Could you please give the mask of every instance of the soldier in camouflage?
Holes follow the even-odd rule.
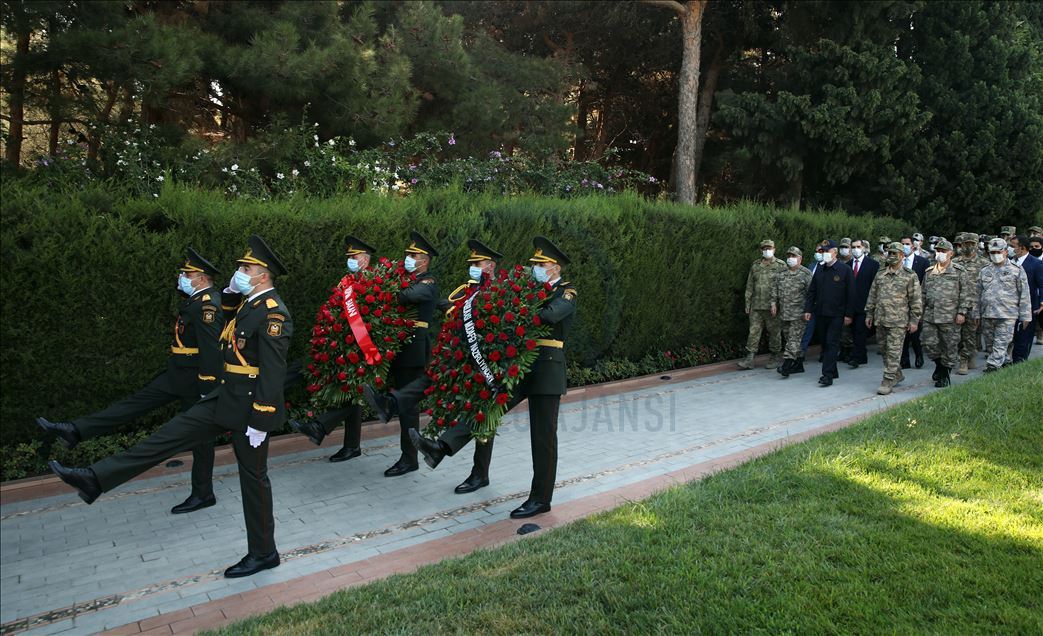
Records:
[[[910,269],[902,267],[902,244],[893,241],[887,247],[885,262],[886,269],[877,274],[873,281],[866,306],[866,326],[871,328],[875,323],[879,342],[883,355],[884,369],[882,382],[876,393],[881,395],[891,394],[893,387],[904,379],[900,366],[901,351],[906,333],[915,333],[923,312],[923,303],[918,276]]]
[[[870,252],[870,258],[872,258],[882,265],[885,264],[887,246],[891,243],[891,239],[886,236],[881,236],[878,238],[879,246],[879,251],[875,252]]]
[[[1030,293],[1025,270],[1009,261],[1006,241],[996,238],[989,241],[988,249],[991,263],[980,270],[977,283],[978,300],[974,310],[974,317],[981,322],[987,359],[986,373],[994,371],[1003,366],[1007,355],[1007,348],[1014,336],[1015,322],[1020,320],[1019,328],[1028,328],[1032,319]]]
[[[952,260],[953,245],[942,237],[935,246],[935,264],[926,272],[923,287],[923,342],[928,358],[934,361],[936,366],[933,377],[936,387],[942,388],[950,385],[950,374],[959,359],[960,330],[972,313],[974,304],[972,282],[963,266]]]
[[[789,248],[786,253],[786,261],[787,269],[776,275],[771,298],[771,313],[781,321],[784,344],[784,361],[778,372],[787,378],[791,373],[804,373],[802,343],[807,322],[803,319],[804,307],[807,290],[810,285],[812,277],[811,271],[802,265],[802,251],[795,246]]]
[[[747,356],[737,364],[741,369],[752,369],[754,365],[754,357],[758,350],[762,334],[767,334],[771,357],[765,368],[771,369],[779,367],[782,347],[779,320],[771,313],[771,297],[776,274],[786,270],[786,264],[775,256],[773,240],[767,239],[761,242],[762,257],[752,264],[748,276],[745,293],[745,310],[750,318],[749,334],[747,344]]]
[[[962,232],[956,235],[956,246],[959,250],[959,254],[951,260],[955,263],[961,265],[967,273],[972,288],[976,283],[980,270],[989,263],[988,259],[979,255],[978,251],[979,235],[971,232]],[[957,374],[966,375],[971,369],[976,367],[976,361],[980,331],[980,324],[976,325],[974,320],[967,320],[960,328],[960,335],[959,352],[960,360]]]

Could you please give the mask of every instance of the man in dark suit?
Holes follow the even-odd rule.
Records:
[[[902,267],[910,269],[917,275],[921,287],[927,270],[930,264],[928,259],[916,254],[912,236],[902,236],[901,241],[903,248],[903,256]],[[924,363],[923,348],[921,342],[921,333],[922,329],[918,328],[914,333],[907,333],[903,346],[900,364],[902,369],[911,368],[910,362],[909,349],[912,348],[915,358],[915,365],[918,369],[923,367]]]
[[[1043,313],[1043,261],[1033,257],[1029,252],[1029,238],[1023,235],[1013,237],[1011,243],[1015,250],[1015,257],[1012,262],[1024,269],[1027,277],[1030,294],[1032,315],[1032,322],[1027,325],[1023,324],[1015,326],[1013,345],[1013,362],[1018,363],[1028,359],[1033,343],[1037,326]]]
[[[869,329],[866,325],[865,307],[872,283],[879,269],[879,262],[867,256],[868,248],[860,239],[856,239],[852,242],[851,259],[849,263],[855,279],[856,300],[852,326],[853,347],[849,360],[849,367],[853,369],[868,363],[866,345]]]
[[[822,375],[819,379],[819,384],[825,387],[832,385],[834,379],[838,378],[837,363],[841,332],[844,325],[852,323],[855,307],[856,296],[854,275],[851,269],[837,260],[838,246],[833,240],[826,239],[817,248],[823,255],[823,260],[814,273],[807,295],[804,319],[809,322],[814,315],[823,349]]]

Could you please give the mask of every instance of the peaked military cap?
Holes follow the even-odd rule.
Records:
[[[376,248],[354,236],[350,235],[345,240],[346,248],[345,246],[346,255],[350,256],[362,253],[375,254]]]
[[[563,266],[569,264],[570,260],[567,255],[558,248],[547,238],[543,236],[538,236],[533,239],[533,244],[535,248],[535,253],[528,261],[538,263],[555,263]]]
[[[503,255],[490,248],[477,239],[468,239],[467,246],[470,251],[467,262],[476,262],[484,260],[497,260],[502,259]]]
[[[992,238],[988,243],[988,249],[991,253],[993,250],[1002,251],[1006,250],[1007,246],[1007,243],[1004,239],[996,237],[998,238]]]
[[[431,257],[438,256],[438,252],[425,237],[415,230],[410,232],[411,244],[405,249],[406,253],[415,253],[426,254]]]
[[[220,271],[212,264],[204,258],[195,250],[189,246],[186,251],[186,261],[179,271],[186,272],[200,272],[209,275],[211,278],[220,276]]]
[[[256,264],[266,268],[276,275],[284,275],[287,271],[281,260],[276,254],[259,235],[253,234],[249,239],[246,254],[236,262],[251,264]]]

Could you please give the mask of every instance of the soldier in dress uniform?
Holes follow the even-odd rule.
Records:
[[[321,444],[324,438],[343,422],[345,430],[342,448],[329,457],[329,461],[335,463],[349,460],[361,456],[361,423],[362,411],[360,405],[348,404],[317,415],[315,419],[302,421],[290,420],[291,429],[305,435],[317,445]],[[349,273],[353,274],[368,269],[372,258],[376,251],[374,247],[357,237],[349,235],[345,241],[346,265]]]
[[[901,352],[906,333],[916,333],[923,311],[922,299],[918,276],[910,269],[902,266],[903,245],[894,241],[888,246],[885,266],[873,280],[866,306],[866,327],[872,327],[875,323],[884,364],[883,378],[877,393],[881,395],[889,395],[894,387],[904,379],[900,362]]]
[[[286,273],[285,265],[259,236],[253,235],[229,286],[223,293],[223,301],[238,308],[221,333],[223,365],[218,386],[187,411],[176,416],[147,438],[122,453],[100,460],[88,468],[69,468],[51,460],[50,467],[64,482],[75,488],[86,503],[93,503],[101,493],[110,491],[172,456],[229,431],[237,462],[248,542],[248,554],[224,573],[229,578],[246,576],[280,565],[274,538],[274,521],[271,485],[267,474],[268,434],[281,428],[286,420],[284,385],[287,369],[286,356],[293,330],[291,316],[274,288],[275,278]]]
[[[564,347],[575,313],[577,292],[571,284],[562,280],[562,267],[569,264],[570,259],[546,237],[539,236],[534,239],[533,274],[537,282],[550,284],[552,290],[538,315],[542,322],[552,326],[551,338],[538,340],[539,352],[531,370],[517,387],[507,406],[508,411],[525,399],[529,399],[530,438],[534,474],[528,499],[509,514],[511,518],[526,518],[550,511],[557,466],[557,421],[561,396],[566,393],[566,359]],[[453,455],[469,441],[471,434],[468,426],[457,426],[446,430],[436,441],[423,437],[416,431],[411,431],[413,442],[424,456],[427,463],[434,467],[447,455]],[[485,445],[491,449],[493,441],[489,440]]]
[[[220,308],[220,295],[213,282],[220,274],[215,266],[189,246],[186,260],[179,270],[178,290],[184,297],[178,309],[167,367],[140,391],[93,414],[68,422],[52,422],[40,416],[36,422],[49,434],[55,435],[70,450],[82,441],[111,433],[119,427],[170,403],[179,402],[182,411],[187,410],[216,386],[222,370],[222,356],[219,346],[219,339],[225,320]],[[217,504],[212,481],[214,458],[214,440],[208,438],[194,447],[191,477],[192,488],[189,498],[171,509],[172,514],[188,513]]]
[[[924,310],[923,321],[923,344],[928,357],[935,362],[936,367],[932,377],[937,388],[949,386],[951,372],[959,360],[960,332],[968,317],[972,315],[974,296],[972,282],[963,266],[952,260],[954,246],[947,240],[941,237],[935,245],[936,262],[926,273],[922,290]]]
[[[397,414],[418,411],[420,402],[432,381],[426,373],[422,373],[417,379],[407,384],[398,386],[392,392],[378,392],[368,385],[364,389],[366,398],[381,420],[386,422]],[[471,239],[466,243],[470,252],[468,258],[468,280],[449,294],[448,299],[438,302],[439,308],[449,308],[449,313],[455,309],[451,304],[464,297],[476,286],[486,285],[495,275],[496,265],[503,255],[476,239]],[[472,469],[468,477],[454,489],[457,494],[470,493],[489,485],[489,472],[493,447],[491,439],[488,443],[476,443],[474,452]],[[471,437],[468,427],[457,427],[453,430],[466,432],[450,455],[462,448]],[[433,461],[426,455],[425,460],[433,469],[441,459]],[[416,434],[417,427],[406,431],[412,439]],[[411,439],[411,443],[416,449],[416,445]]]
[[[394,386],[403,387],[421,377],[431,354],[430,326],[438,296],[438,287],[434,276],[429,270],[431,259],[439,254],[428,240],[415,230],[411,234],[411,243],[405,250],[404,268],[417,276],[412,285],[398,294],[399,303],[415,307],[417,314],[412,340],[394,357],[390,366]],[[413,403],[410,409],[399,414],[401,430],[400,435],[401,458],[383,473],[389,477],[403,475],[418,469],[417,453],[409,438],[408,429],[419,427],[419,404]],[[304,434],[318,445],[349,411],[348,422],[359,421],[358,432],[348,431],[359,440],[361,435],[360,409],[356,406],[322,414],[317,419],[298,423],[291,420],[291,427]],[[337,454],[331,457],[331,461],[341,461],[336,457],[345,452],[351,443],[359,444],[354,440],[349,442],[346,435],[344,448]],[[356,241],[356,245],[361,248],[361,241]]]

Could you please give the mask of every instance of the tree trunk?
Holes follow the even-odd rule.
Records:
[[[23,134],[25,88],[26,79],[25,58],[28,54],[31,31],[27,29],[19,34],[16,47],[16,57],[12,62],[13,69],[11,89],[9,93],[10,117],[9,131],[5,151],[5,160],[17,166],[20,162]]]
[[[61,87],[60,70],[56,68],[51,71],[50,100],[50,116],[52,120],[49,127],[48,144],[48,154],[52,157],[57,154],[60,128],[62,119],[61,98]]]
[[[574,153],[573,157],[575,161],[585,161],[587,157],[587,120],[589,113],[589,98],[587,94],[584,90],[584,82],[581,80],[579,84],[579,90],[577,102],[577,131],[574,142]]]
[[[719,76],[723,66],[723,47],[719,46],[709,67],[700,90],[696,128],[696,134],[694,158],[694,176],[696,187],[698,192],[701,164],[709,123],[711,117],[713,100]]]
[[[676,153],[676,164],[677,180],[675,186],[676,197],[680,202],[694,205],[696,200],[695,175],[695,157],[697,130],[697,111],[699,92],[700,60],[702,16],[708,0],[689,0],[684,6],[684,11],[681,15],[684,50],[678,85],[678,137]]]

